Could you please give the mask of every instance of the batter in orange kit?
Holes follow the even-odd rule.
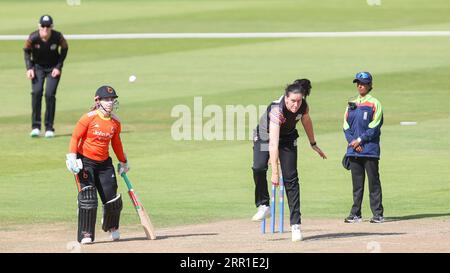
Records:
[[[69,171],[76,175],[79,193],[78,194],[78,241],[83,244],[93,243],[95,238],[95,226],[98,203],[97,192],[103,204],[103,211],[102,230],[110,233],[111,239],[115,241],[120,239],[119,227],[120,215],[122,208],[122,198],[117,192],[117,182],[114,167],[109,152],[110,143],[119,162],[119,175],[128,172],[129,168],[120,137],[121,127],[121,121],[112,113],[118,104],[116,91],[111,86],[102,86],[95,92],[94,105],[89,113],[83,115],[76,125],[69,146],[70,151],[66,156],[66,164]]]

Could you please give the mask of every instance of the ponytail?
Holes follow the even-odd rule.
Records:
[[[293,82],[293,83],[288,85],[285,90],[285,96],[289,96],[290,93],[298,94],[302,94],[305,98],[310,95],[311,87],[312,89],[311,82],[307,79],[298,79]]]
[[[94,100],[94,104],[91,106],[90,111],[93,111],[98,109],[100,105],[98,100],[100,99],[97,97],[95,97]]]

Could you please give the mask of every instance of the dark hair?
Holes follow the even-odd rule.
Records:
[[[301,94],[305,97],[309,96],[312,88],[311,83],[308,79],[298,79],[293,82],[293,83],[288,85],[285,90],[285,96],[289,96],[289,93],[300,94]]]

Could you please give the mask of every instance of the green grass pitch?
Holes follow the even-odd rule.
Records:
[[[254,212],[254,188],[251,170],[252,158],[252,141],[173,141],[169,132],[175,119],[170,116],[171,109],[178,104],[193,105],[193,96],[203,96],[203,104],[234,105],[263,105],[280,96],[285,85],[296,78],[307,77],[313,81],[312,95],[308,98],[318,144],[330,158],[324,162],[311,150],[300,124],[299,165],[302,215],[307,218],[330,218],[343,219],[348,213],[352,202],[350,174],[340,166],[346,143],[342,131],[342,121],[347,99],[357,93],[351,82],[356,71],[369,70],[374,76],[374,94],[384,106],[384,125],[382,129],[382,157],[380,171],[386,217],[411,217],[450,216],[449,198],[450,190],[450,37],[390,38],[358,38],[233,39],[117,40],[69,40],[69,50],[57,95],[56,139],[29,138],[31,113],[30,82],[26,79],[22,49],[24,41],[0,41],[0,152],[0,225],[63,222],[76,223],[76,189],[74,179],[64,166],[71,133],[77,120],[90,106],[96,88],[107,83],[116,88],[120,97],[119,116],[123,123],[122,140],[131,165],[129,176],[157,227],[240,218],[250,218]],[[80,6],[70,6],[62,1],[0,1],[0,34],[27,34],[36,29],[39,16],[47,12],[54,17],[55,29],[67,34],[110,33],[346,31],[409,30],[450,30],[450,7],[447,0],[425,1],[383,1],[381,6],[368,6],[365,0],[281,1],[82,1]],[[122,223],[135,223],[137,219],[129,200],[125,200]],[[363,216],[371,216],[366,189]],[[399,126],[400,121],[418,121],[417,126]],[[119,180],[119,192],[126,194],[125,184]],[[137,76],[137,82],[130,84],[127,77],[133,74]]]

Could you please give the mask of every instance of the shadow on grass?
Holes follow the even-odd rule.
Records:
[[[199,233],[195,234],[188,234],[170,235],[165,235],[159,236],[157,237],[158,241],[159,239],[164,240],[162,239],[177,238],[191,237],[202,236],[216,236],[220,234],[218,233]]]
[[[304,241],[323,240],[331,239],[350,238],[355,237],[374,236],[386,236],[403,235],[407,233],[378,233],[358,232],[356,233],[354,232],[350,233],[333,233],[317,235],[304,238]]]
[[[450,213],[430,213],[426,214],[420,214],[412,215],[400,216],[386,217],[385,220],[387,222],[392,222],[401,221],[412,220],[430,218],[441,217],[450,216]]]
[[[109,241],[111,240],[105,241],[95,241],[95,245],[100,244],[106,244],[113,243],[115,244],[124,242],[141,241],[151,241],[144,237],[134,237],[132,238],[127,238],[121,239],[118,241]]]
[[[199,233],[195,234],[188,234],[168,235],[157,235],[156,241],[168,239],[173,238],[195,237],[198,236],[215,236],[219,234],[217,233]],[[135,237],[131,238],[125,238],[115,242],[111,241],[96,241],[95,244],[104,244],[113,243],[115,244],[123,242],[142,241],[147,241],[151,242],[153,240],[149,240],[145,237]]]

